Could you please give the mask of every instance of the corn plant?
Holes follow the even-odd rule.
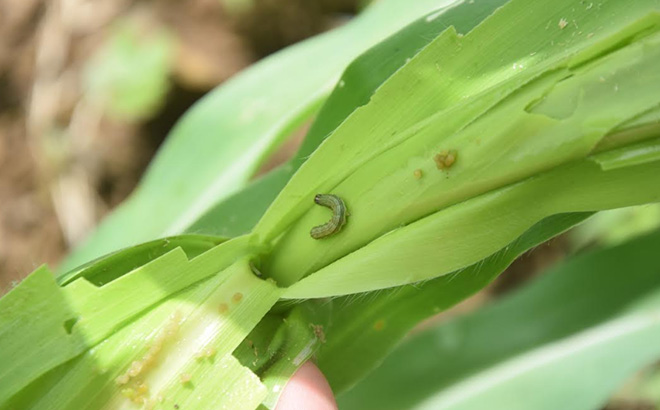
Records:
[[[0,407],[9,409],[222,408],[236,409],[273,408],[287,380],[308,358],[316,361],[346,408],[511,408],[505,398],[523,388],[518,408],[594,408],[629,374],[660,356],[660,348],[648,340],[658,334],[657,305],[641,297],[657,267],[657,233],[627,247],[610,249],[574,262],[584,274],[578,279],[555,273],[526,292],[547,297],[540,305],[534,296],[518,296],[469,323],[493,324],[468,354],[451,362],[451,348],[440,352],[426,333],[403,344],[381,368],[359,385],[417,323],[452,306],[485,287],[519,255],[589,218],[595,211],[660,202],[660,1],[482,0],[455,2],[382,0],[346,26],[264,60],[204,99],[176,126],[134,194],[63,265],[56,278],[42,266],[0,300]],[[595,306],[615,310],[627,302],[641,305],[628,316],[604,315],[573,322],[553,336],[534,334],[519,344],[514,331],[560,306],[561,290],[572,289]],[[313,116],[313,123],[300,150],[286,164],[259,179],[249,181],[264,160],[291,130]],[[543,381],[574,367],[601,363],[618,345],[637,353],[632,360],[614,359],[601,371],[579,373],[591,381],[572,402],[575,379],[546,385]],[[612,343],[571,344],[573,335],[597,324],[620,330],[596,340]],[[437,379],[411,365],[408,379],[394,377],[407,360],[427,360],[444,378]],[[552,361],[524,360],[550,343],[571,345]],[[615,304],[608,296],[627,283],[633,290]],[[524,363],[508,372],[489,368],[517,359]],[[607,268],[608,291],[601,289],[601,268]],[[575,316],[580,307],[566,306],[561,312]],[[406,380],[426,381],[406,388]],[[399,387],[400,399],[387,400]],[[430,332],[447,332],[446,325]]]

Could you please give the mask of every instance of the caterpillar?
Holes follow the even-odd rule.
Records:
[[[314,198],[314,202],[319,205],[327,207],[331,209],[333,213],[331,220],[324,224],[312,228],[310,232],[311,237],[315,239],[321,239],[334,234],[340,231],[347,220],[348,212],[345,204],[342,199],[335,195],[329,194],[317,194]]]

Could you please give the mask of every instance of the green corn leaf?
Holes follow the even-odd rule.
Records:
[[[656,257],[660,239],[660,231],[619,246],[580,256],[557,267],[520,291],[484,309],[423,332],[404,342],[382,365],[355,388],[340,398],[340,406],[347,409],[370,408],[393,409],[411,408],[456,409],[581,409],[600,408],[608,397],[624,380],[641,367],[660,358],[660,346],[656,342],[660,336],[660,275],[660,260]]]
[[[2,345],[0,356],[3,365],[0,371],[0,407],[11,396],[44,372],[82,353],[86,347],[85,341],[78,336],[69,335],[68,327],[75,319],[75,313],[69,307],[59,290],[51,273],[47,268],[43,267],[35,271],[7,294],[0,299],[0,341]]]
[[[660,187],[656,181],[660,171],[660,162],[604,172],[588,159],[544,174],[534,179],[484,195],[434,214],[380,238],[369,245],[347,256],[288,288],[284,296],[290,298],[324,297],[384,288],[421,281],[457,270],[488,257],[513,240],[537,221],[554,214],[570,212],[586,212],[660,201]],[[460,235],[438,235],[438,232],[460,232]],[[545,192],[553,192],[552,198],[543,198]]]
[[[65,285],[81,277],[86,279],[98,286],[103,285],[175,249],[182,248],[189,260],[207,251],[225,241],[225,238],[197,235],[182,235],[180,236],[164,238],[138,245],[104,256],[63,274],[58,276],[57,280],[60,285]]]
[[[475,264],[454,273],[422,283],[365,294],[357,298],[352,295],[335,299],[332,320],[333,325],[328,331],[328,342],[321,347],[318,354],[318,365],[328,379],[335,393],[344,392],[377,366],[408,333],[416,324],[449,308],[485,287],[522,253],[540,244],[588,218],[590,213],[554,215],[539,222],[502,250]]]
[[[540,1],[533,6],[513,0],[463,38],[449,30],[439,37],[382,86],[367,105],[354,112],[301,168],[256,226],[254,242],[275,247],[264,259],[265,270],[283,284],[293,284],[303,276],[313,275],[292,287],[287,297],[320,297],[380,288],[429,278],[422,275],[403,279],[399,272],[404,267],[381,260],[398,271],[396,279],[360,265],[362,276],[341,275],[356,283],[347,290],[333,274],[332,261],[338,272],[346,254],[355,259],[358,253],[379,257],[368,248],[392,239],[441,208],[451,213],[452,206],[490,192],[504,192],[518,182],[547,172],[563,163],[577,171],[583,169],[569,163],[588,155],[611,130],[659,105],[658,92],[647,84],[657,84],[657,17],[653,13],[655,1],[637,2],[601,30],[599,18],[626,6],[619,2],[604,3],[598,12],[581,8],[583,35],[572,35],[555,26],[513,48],[505,37],[535,31],[531,28],[571,10]],[[316,193],[334,193],[344,199],[351,214],[349,222],[340,234],[319,242],[309,237],[309,229],[328,217],[312,200]],[[459,159],[453,168],[440,172],[433,161],[434,154],[447,149],[457,149]],[[493,33],[528,7],[536,13],[497,38]],[[475,261],[497,250],[546,214],[533,217],[494,249],[489,250]],[[486,48],[500,59],[479,57],[483,63],[464,73],[486,44],[493,45]],[[569,116],[552,111],[560,101],[574,106]],[[458,89],[451,73],[460,71],[467,83]],[[571,212],[570,205],[547,201],[559,207],[551,212]],[[432,276],[459,268],[436,269]],[[414,176],[417,169],[424,175],[418,181]],[[409,236],[410,247],[421,247]],[[325,286],[331,280],[337,288]],[[621,106],[621,97],[630,102]],[[370,275],[375,281],[361,280]],[[651,196],[641,201],[658,200]]]
[[[5,365],[2,370],[6,375],[13,374],[12,383],[3,383],[0,392],[0,403],[48,370],[97,345],[163,301],[171,301],[173,296],[195,284],[200,283],[213,276],[223,278],[219,274],[247,252],[246,238],[238,238],[222,244],[189,261],[184,252],[178,248],[102,286],[96,286],[83,277],[77,279],[62,287],[57,285],[53,276],[45,269],[38,270],[0,300],[0,314],[3,349],[0,357]],[[41,347],[57,353],[44,360],[39,355],[40,349],[26,353],[25,347],[42,338],[60,347]],[[50,312],[46,315],[31,312],[36,308]],[[11,360],[21,356],[23,360]],[[28,314],[31,320],[24,320]],[[150,330],[147,325],[143,330]],[[242,291],[236,287],[235,292]],[[47,303],[48,309],[42,304]]]
[[[37,372],[34,364],[28,367],[32,372],[29,380],[18,380],[3,389],[0,402],[6,401],[9,395],[21,389],[9,402],[10,407],[25,408],[117,408],[135,403],[164,403],[168,406],[181,403],[199,402],[198,397],[208,397],[210,403],[230,403],[238,398],[217,387],[231,389],[232,383],[243,386],[255,395],[253,399],[246,396],[247,408],[252,408],[266,397],[267,390],[250,370],[226,373],[224,368],[237,369],[241,367],[231,355],[234,350],[280,297],[281,291],[269,281],[260,280],[252,272],[245,258],[232,262],[209,252],[188,263],[192,270],[167,261],[169,254],[98,289],[94,298],[85,298],[85,292],[73,287],[77,281],[63,288],[60,294],[70,292],[76,296],[69,302],[76,314],[87,314],[74,323],[69,335],[62,336],[84,341],[84,353],[69,361],[59,360],[57,368],[51,360],[48,370],[42,365]],[[169,291],[173,296],[138,316],[136,306],[154,305],[152,301],[108,294],[126,288],[121,281],[142,280],[153,286],[162,286],[161,290],[153,290],[144,284],[135,284],[130,288],[142,292],[142,297],[156,295]],[[174,281],[199,279],[187,277],[205,271],[217,273],[199,284],[176,292],[177,286],[169,286],[160,278],[150,278],[142,270],[158,264],[160,273],[171,269],[165,276]],[[225,246],[220,246],[226,256],[238,254]],[[52,320],[47,322],[37,321],[35,329],[43,328],[43,323],[56,323]],[[38,359],[36,355],[23,351],[23,357]],[[15,368],[7,367],[6,374],[13,374]],[[14,352],[2,351],[8,356]],[[8,359],[7,363],[20,364]]]

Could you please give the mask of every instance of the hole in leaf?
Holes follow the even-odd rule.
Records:
[[[73,329],[73,326],[77,323],[78,319],[79,318],[72,318],[67,320],[63,323],[63,325],[65,330],[67,334],[71,334]]]

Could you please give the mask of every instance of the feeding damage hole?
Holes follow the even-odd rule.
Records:
[[[63,324],[63,326],[67,334],[72,334],[73,329],[74,325],[78,322],[79,318],[73,318],[66,320]]]

